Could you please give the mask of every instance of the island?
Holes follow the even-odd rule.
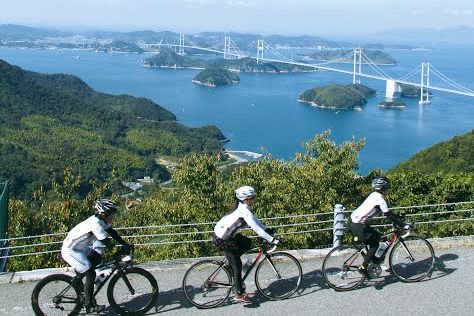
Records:
[[[402,91],[401,93],[401,97],[414,98],[419,98],[420,96],[420,87],[410,85],[406,84],[401,84]],[[428,92],[430,96],[432,95],[431,91],[428,91]],[[426,88],[424,88],[424,93],[426,93]]]
[[[248,57],[236,59],[223,59],[221,58],[209,60],[181,55],[168,48],[162,47],[156,55],[145,59],[143,63],[145,67],[156,68],[191,68],[198,69],[213,68],[226,69],[232,71],[254,73],[277,73],[300,72],[313,72],[318,70],[309,66],[289,64],[276,62],[272,63],[257,63],[255,59]]]
[[[306,103],[316,107],[334,109],[352,109],[361,110],[361,106],[367,103],[367,98],[374,96],[377,92],[375,90],[360,84],[340,85],[335,84],[323,87],[316,87],[306,91],[298,98],[298,102]]]
[[[337,62],[344,63],[353,63],[353,54],[349,54],[354,50],[342,49],[338,49],[334,50],[322,50],[315,53],[310,56],[313,59],[317,61],[329,61],[334,60],[340,58]],[[393,65],[397,64],[396,60],[388,54],[380,50],[372,50],[362,49],[362,53],[365,55],[376,64],[381,65]],[[345,58],[341,58],[345,56]]]
[[[240,80],[239,76],[235,73],[231,71],[225,69],[217,68],[206,68],[197,75],[196,75],[192,81],[194,83],[210,87],[215,87],[225,85],[238,83]]]
[[[379,103],[379,107],[384,108],[385,108],[404,109],[406,106],[406,104],[399,100],[396,99],[392,100],[385,100]]]
[[[112,41],[111,43],[100,46],[102,47],[97,48],[97,51],[110,52],[132,53],[136,53],[140,54],[144,52],[144,49],[140,48],[138,45],[131,43],[123,41]]]

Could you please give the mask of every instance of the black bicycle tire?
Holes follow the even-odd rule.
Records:
[[[77,299],[78,297],[78,302],[75,307],[69,315],[77,315],[80,311],[83,304],[80,298],[82,291],[77,285],[72,282],[73,278],[71,276],[64,274],[52,274],[42,279],[34,288],[32,292],[31,298],[31,302],[34,313],[38,316],[48,316],[44,314],[39,305],[38,299],[41,291],[47,284],[56,281],[63,281],[70,284],[76,293]]]
[[[327,265],[329,258],[332,258],[332,254],[337,251],[342,251],[348,249],[354,250],[352,251],[355,252],[360,252],[359,248],[353,245],[342,245],[332,249],[325,257],[323,262],[322,269],[322,274],[326,284],[332,288],[337,291],[348,291],[353,289],[359,286],[365,280],[365,276],[358,274],[359,277],[360,275],[360,280],[355,282],[352,286],[346,287],[340,287],[333,283],[329,280],[327,274],[328,274]]]
[[[263,260],[258,263],[255,273],[255,283],[257,288],[262,295],[271,300],[280,300],[288,298],[294,294],[297,291],[301,284],[302,276],[302,268],[300,262],[292,255],[288,253],[284,252],[275,252],[277,253],[272,253],[267,257]],[[274,297],[276,296],[269,295],[265,292],[260,283],[259,278],[259,273],[263,265],[269,258],[278,257],[278,256],[283,257],[287,257],[297,266],[299,274],[297,282],[295,287],[289,292],[282,296]]]
[[[159,293],[158,284],[156,280],[152,274],[146,270],[138,267],[129,267],[124,270],[124,274],[139,274],[146,278],[150,284],[152,288],[151,299],[147,304],[138,310],[134,311],[130,311],[125,308],[121,307],[115,300],[113,293],[114,288],[116,284],[122,277],[120,273],[116,273],[111,279],[107,289],[107,297],[110,304],[112,308],[117,314],[122,315],[128,315],[135,316],[142,315],[149,311],[156,303]]]
[[[435,261],[435,255],[434,250],[430,242],[423,238],[418,236],[409,236],[404,240],[408,241],[413,240],[417,240],[421,241],[426,245],[430,252],[431,256],[431,263],[428,270],[426,271],[420,276],[414,279],[409,279],[404,277],[400,275],[398,271],[394,266],[393,261],[393,257],[399,247],[403,247],[403,246],[400,240],[394,245],[390,253],[389,260],[389,264],[392,272],[395,276],[397,278],[401,281],[407,283],[418,282],[426,278],[432,271],[434,267]]]
[[[182,284],[182,288],[186,298],[191,304],[201,309],[208,309],[216,307],[224,303],[225,300],[229,297],[232,287],[230,286],[227,292],[225,297],[218,301],[214,304],[207,305],[198,303],[191,298],[189,293],[188,293],[186,281],[187,281],[188,277],[194,269],[201,265],[208,264],[212,264],[216,265],[216,270],[221,264],[222,266],[222,261],[212,260],[204,260],[197,262],[190,267],[186,272],[183,278]],[[226,267],[221,268],[224,270],[227,277],[230,285],[233,285],[231,273]]]

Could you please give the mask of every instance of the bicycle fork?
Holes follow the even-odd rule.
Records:
[[[414,262],[415,260],[415,259],[408,248],[406,244],[404,239],[400,239],[400,241],[404,248],[411,262]]]

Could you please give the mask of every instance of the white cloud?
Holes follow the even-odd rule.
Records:
[[[411,15],[416,16],[418,16],[426,14],[427,13],[423,10],[415,10],[411,12]]]
[[[242,0],[237,1],[233,0],[229,0],[225,3],[228,5],[234,7],[247,7],[251,6],[249,2],[245,1],[240,1]]]
[[[443,14],[457,16],[455,17],[464,16],[469,16],[473,14],[473,12],[472,10],[468,10],[450,9],[446,9],[442,11]]]

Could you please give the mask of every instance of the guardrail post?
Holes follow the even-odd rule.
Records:
[[[336,204],[334,207],[334,215],[333,236],[333,247],[336,247],[341,245],[345,227],[345,207],[341,204]]]
[[[8,221],[8,209],[9,195],[9,191],[8,180],[3,183],[3,187],[0,193],[0,239],[7,239]],[[3,272],[6,264],[7,258],[0,258],[0,272]],[[8,249],[2,249],[0,252],[0,257],[8,256]],[[4,240],[5,241],[0,242],[0,248],[4,248],[8,247],[8,241]]]

